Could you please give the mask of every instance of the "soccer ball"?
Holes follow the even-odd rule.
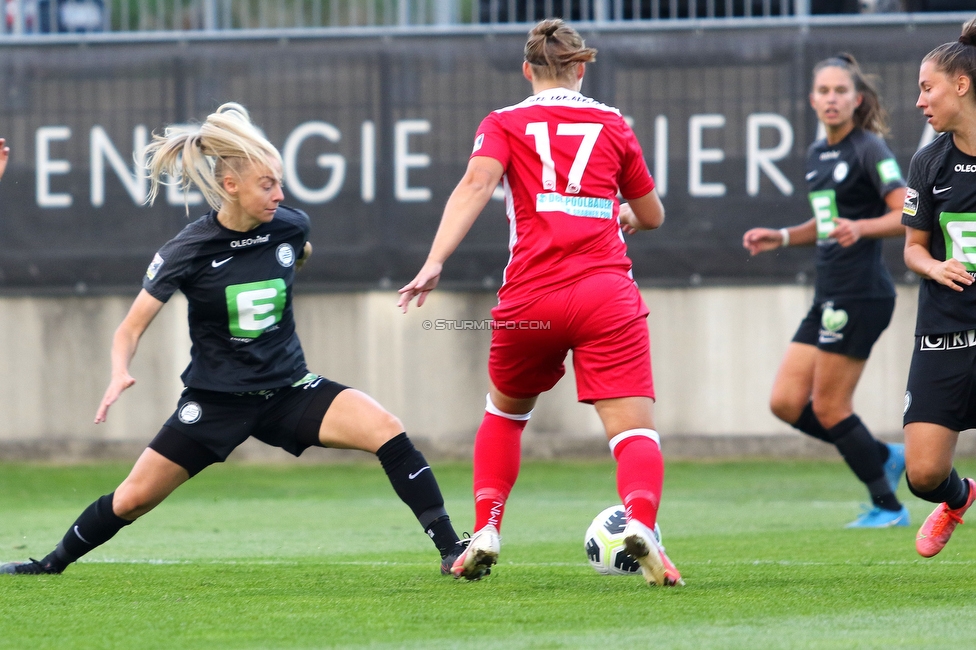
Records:
[[[624,537],[623,532],[627,522],[624,505],[616,505],[605,509],[595,517],[586,532],[584,539],[584,548],[588,559],[594,570],[603,575],[631,575],[640,571],[640,567],[637,561],[629,557],[624,551]],[[660,543],[660,528],[655,524],[654,535]]]

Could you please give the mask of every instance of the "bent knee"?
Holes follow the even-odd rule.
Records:
[[[401,420],[391,413],[384,411],[377,429],[386,435],[386,441],[405,431],[404,426]]]
[[[913,489],[918,492],[930,492],[938,488],[948,477],[951,472],[951,467],[946,468],[935,464],[921,464],[917,463],[913,464],[906,463],[906,476],[908,481]]]
[[[786,423],[792,425],[798,421],[806,404],[798,404],[795,400],[791,400],[778,396],[774,394],[770,400],[769,407],[774,416]]]
[[[151,498],[149,494],[136,488],[122,484],[115,492],[113,498],[112,508],[115,515],[126,520],[133,521],[144,514],[148,512],[159,502]]]
[[[817,419],[825,429],[830,429],[846,419],[853,414],[853,410],[846,404],[838,404],[833,402],[818,400],[815,398],[812,403],[812,410]]]

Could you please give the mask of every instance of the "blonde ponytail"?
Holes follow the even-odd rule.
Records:
[[[210,206],[216,210],[233,199],[223,187],[222,178],[228,169],[241,174],[244,164],[266,164],[269,159],[281,164],[280,153],[253,124],[246,109],[238,103],[224,103],[201,125],[172,125],[165,128],[163,135],[155,135],[146,152],[146,169],[151,184],[147,201],[151,205],[157,196],[161,185],[178,184],[185,194],[193,184],[199,189]],[[178,180],[163,181],[164,174]]]

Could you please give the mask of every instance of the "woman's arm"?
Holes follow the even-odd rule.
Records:
[[[0,178],[2,178],[6,168],[9,156],[10,149],[6,146],[4,138],[0,138]]]
[[[128,373],[128,367],[136,351],[140,338],[164,304],[143,289],[136,298],[126,316],[115,332],[111,351],[112,367],[112,376],[98,409],[94,420],[96,424],[105,421],[109,407],[118,399],[122,392],[133,385],[136,380]]]
[[[906,190],[902,187],[891,191],[884,198],[889,211],[880,217],[855,221],[839,218],[835,230],[829,235],[844,247],[851,246],[861,238],[882,238],[903,236],[905,229],[901,222]]]
[[[298,258],[296,262],[296,271],[300,270],[304,265],[307,261],[312,253],[313,249],[311,242],[306,241],[303,247],[301,254]]]
[[[816,242],[817,232],[815,219],[811,219],[799,225],[777,230],[768,228],[754,228],[746,232],[743,237],[743,246],[754,256],[763,252],[786,246],[810,245]]]
[[[422,306],[428,293],[436,287],[444,263],[458,246],[490,199],[494,190],[504,173],[504,169],[499,161],[486,156],[477,156],[470,159],[466,172],[448,200],[426,262],[414,280],[399,290],[400,296],[398,305],[405,313],[414,296],[419,296],[417,306]]]
[[[650,193],[621,205],[618,217],[622,230],[628,234],[633,234],[638,231],[656,229],[662,225],[665,217],[665,210],[655,189]]]
[[[932,257],[929,247],[931,232],[907,227],[904,254],[904,259],[908,268],[924,278],[935,281],[956,291],[961,292],[974,281],[972,276],[966,270],[962,263],[954,258],[941,262]]]

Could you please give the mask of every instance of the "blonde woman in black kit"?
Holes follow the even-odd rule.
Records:
[[[753,255],[785,246],[816,245],[817,270],[814,303],[790,343],[775,380],[770,403],[773,414],[800,431],[835,446],[858,479],[866,486],[873,506],[847,526],[853,528],[879,528],[909,525],[909,513],[894,495],[904,467],[904,447],[900,444],[886,444],[874,438],[854,411],[853,395],[873,345],[891,320],[895,297],[894,285],[882,259],[882,237],[902,236],[901,209],[906,191],[897,162],[881,136],[886,133],[885,116],[876,92],[851,55],[841,54],[816,64],[810,101],[826,131],[826,137],[813,143],[807,151],[806,175],[813,218],[800,225],[782,229],[756,228],[744,234],[743,245]]]
[[[1,565],[0,574],[57,574],[159,504],[180,485],[213,463],[221,462],[250,436],[299,456],[309,446],[356,449],[376,454],[399,497],[409,506],[441,554],[441,570],[445,575],[463,549],[452,527],[432,469],[404,432],[402,423],[369,396],[308,371],[295,327],[292,309],[292,285],[296,270],[311,253],[308,215],[283,205],[281,156],[252,123],[244,107],[225,103],[201,125],[170,127],[150,145],[147,155],[152,201],[164,174],[194,182],[214,210],[188,225],[160,249],[147,270],[142,289],[114,336],[112,348],[112,377],[95,417],[95,423],[105,422],[110,406],[135,382],[128,369],[142,334],[175,291],[180,290],[187,298],[192,360],[182,375],[185,388],[174,412],[115,491],[94,501],[70,527],[57,547],[43,559]]]
[[[960,478],[952,464],[960,430],[976,428],[976,287],[972,286],[976,265],[974,249],[976,230],[976,18],[964,25],[959,41],[938,46],[923,59],[919,74],[920,95],[916,103],[939,136],[915,154],[910,165],[903,221],[907,229],[904,258],[908,267],[921,276],[914,349],[905,399],[906,471],[910,489],[918,498],[938,504],[917,533],[916,550],[926,558],[940,553],[976,497],[976,481]]]

